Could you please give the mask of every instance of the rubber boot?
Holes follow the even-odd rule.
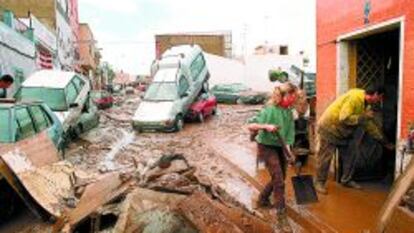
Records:
[[[277,220],[276,229],[280,232],[289,233],[293,232],[293,231],[288,220],[288,219],[287,215],[286,210],[282,210],[277,212]]]
[[[318,193],[326,195],[328,192],[326,188],[326,185],[321,182],[317,181],[313,184],[315,185],[315,189]]]
[[[269,199],[273,189],[273,186],[271,184],[267,184],[260,194],[257,201],[257,206],[261,208],[268,208],[272,207],[271,203]]]

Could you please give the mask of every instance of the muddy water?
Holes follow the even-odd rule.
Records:
[[[123,149],[131,143],[132,143],[135,137],[134,133],[123,131],[123,135],[121,139],[114,144],[113,145],[111,150],[105,155],[103,160],[100,165],[102,170],[102,168],[107,171],[111,171],[116,169],[119,168],[119,164],[114,161],[115,156]]]

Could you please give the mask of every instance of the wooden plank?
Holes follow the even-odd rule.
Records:
[[[54,163],[58,162],[60,159],[58,152],[55,146],[47,134],[47,130],[42,132],[34,137],[28,138],[13,144],[2,144],[0,148],[0,156],[6,153],[15,149],[19,149],[22,153],[26,155],[29,160],[30,160],[34,167],[40,167]]]
[[[226,215],[228,219],[234,223],[245,233],[258,233],[256,232],[265,233],[273,233],[273,230],[272,225],[248,213],[247,212],[237,208],[231,208],[221,204],[221,203],[217,202],[213,202],[214,206],[219,209]]]
[[[390,233],[402,233],[400,232],[409,233],[414,233],[414,213],[411,212],[407,209],[403,207],[397,207],[394,212],[388,224],[385,229],[385,232]]]
[[[182,215],[184,216],[194,224],[200,232],[205,233],[226,233],[230,232],[235,233],[243,233],[243,231],[234,223],[219,209],[215,206],[213,202],[206,194],[198,192],[180,202],[178,205],[178,209],[180,210]]]
[[[69,210],[67,214],[70,224],[74,225],[85,218],[89,215],[95,211],[100,207],[105,204],[124,193],[130,188],[133,183],[132,179],[127,181],[123,181],[120,177],[120,173],[108,173],[97,179],[97,181],[87,186],[79,201],[77,205],[73,210]]]
[[[388,224],[391,224],[390,220],[394,212],[400,203],[403,196],[408,190],[414,180],[414,159],[412,159],[408,165],[405,172],[401,175],[394,184],[392,190],[387,199],[384,205],[381,210],[377,228],[378,232],[384,232]]]

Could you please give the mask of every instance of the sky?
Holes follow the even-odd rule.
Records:
[[[291,54],[296,54],[302,49],[310,57],[311,63],[315,63],[316,45],[316,0],[207,0],[117,0],[113,1],[105,0],[79,0],[79,7],[80,21],[89,24],[98,43],[98,47],[102,49],[103,60],[107,61],[117,69],[134,74],[148,74],[150,65],[155,56],[155,35],[162,33],[189,32],[227,30],[232,31],[233,43],[233,50],[236,55],[251,54],[255,46],[262,44],[287,44]]]

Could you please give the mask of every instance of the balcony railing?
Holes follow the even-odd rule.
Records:
[[[1,21],[7,25],[20,34],[28,38],[29,39],[33,39],[31,33],[31,28],[27,26],[27,25],[17,18],[16,18],[12,12],[4,8],[1,8],[0,6],[0,21]]]

